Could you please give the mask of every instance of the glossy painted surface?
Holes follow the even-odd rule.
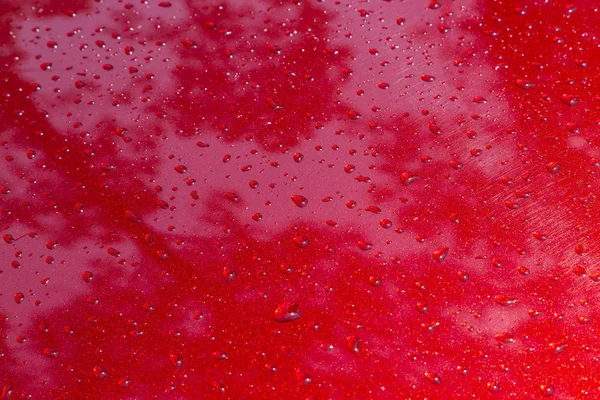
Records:
[[[600,12],[591,1],[341,1],[121,1],[51,0],[1,3],[0,40],[0,233],[0,396],[7,398],[275,398],[443,399],[448,398],[599,398],[600,267],[599,142]]]

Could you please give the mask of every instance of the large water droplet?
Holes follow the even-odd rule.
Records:
[[[447,256],[449,251],[449,249],[448,247],[444,247],[436,250],[432,253],[432,256],[434,260],[441,263]]]
[[[553,385],[547,384],[541,384],[540,387],[540,393],[545,397],[549,397],[553,395],[555,391]]]
[[[568,94],[562,94],[560,98],[561,102],[569,106],[574,106],[578,104],[579,100],[574,95]]]
[[[300,195],[295,195],[291,196],[292,201],[299,207],[302,208],[306,207],[308,205],[308,201],[304,196]]]

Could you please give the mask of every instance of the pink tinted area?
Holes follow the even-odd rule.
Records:
[[[459,398],[597,398],[600,349],[597,343],[600,221],[597,198],[600,151],[597,144],[600,11],[589,1],[376,1],[55,1],[3,3],[0,9],[0,319],[0,396],[6,398],[263,398],[373,398],[390,399]]]

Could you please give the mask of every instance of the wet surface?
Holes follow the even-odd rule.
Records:
[[[599,106],[600,11],[592,2],[492,1],[196,1],[61,1],[0,3],[0,311],[0,396],[7,398],[311,398],[578,398],[598,398],[600,253],[598,120]]]

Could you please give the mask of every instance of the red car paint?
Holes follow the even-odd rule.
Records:
[[[593,1],[483,0],[262,1],[46,0],[1,3],[0,12],[0,232],[0,396],[7,398],[136,399],[158,397],[185,399],[216,398],[446,399],[451,398],[599,398],[600,264],[599,141],[600,11]]]

